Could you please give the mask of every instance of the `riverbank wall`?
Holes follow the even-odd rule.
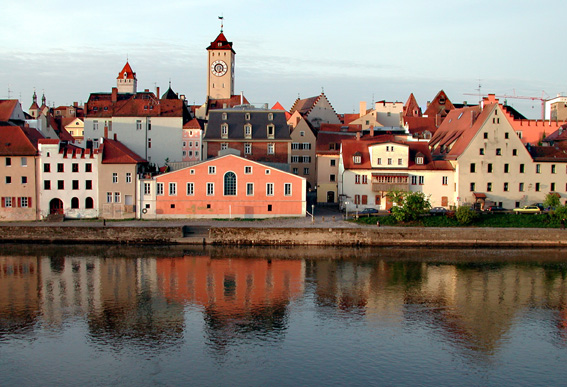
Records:
[[[476,248],[489,247],[567,247],[567,231],[558,229],[433,228],[403,227],[361,228],[283,228],[178,226],[172,227],[133,227],[113,226],[109,227],[91,226],[69,226],[51,227],[31,226],[0,226],[0,243],[71,243],[94,244],[151,244],[155,245],[176,244],[250,245],[265,246],[287,245],[292,246],[310,245],[327,246],[351,246],[432,247],[440,248],[449,247],[472,247]]]

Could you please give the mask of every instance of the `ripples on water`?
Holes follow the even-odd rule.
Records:
[[[567,354],[567,253],[559,251],[341,249],[213,248],[202,249],[98,247],[5,247],[0,257],[0,369],[3,385],[178,385],[413,385],[556,385],[564,383]]]

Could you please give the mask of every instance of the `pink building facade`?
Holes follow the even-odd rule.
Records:
[[[156,218],[260,218],[283,217],[304,217],[306,213],[306,179],[235,155],[225,155],[196,165],[156,177]]]

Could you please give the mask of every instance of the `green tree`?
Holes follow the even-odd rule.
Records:
[[[422,214],[427,213],[431,206],[429,199],[423,192],[411,192],[409,193],[405,192],[400,198],[397,206],[392,208],[392,214],[397,221],[408,221],[415,220]]]
[[[463,225],[467,225],[472,223],[474,219],[476,219],[478,215],[474,210],[467,206],[459,206],[456,211],[455,216],[458,222]]]
[[[556,208],[560,206],[560,198],[558,194],[554,193],[550,193],[545,196],[545,199],[543,203],[545,207],[551,207]]]

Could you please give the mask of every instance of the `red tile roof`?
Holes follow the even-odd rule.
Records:
[[[12,115],[14,110],[18,103],[18,100],[6,99],[8,100],[0,100],[0,122],[8,122],[10,119]]]
[[[317,96],[304,99],[297,99],[294,104],[290,110],[291,115],[292,114],[297,110],[300,114],[305,115],[309,113],[313,108],[315,104],[319,99],[321,95]]]
[[[37,154],[37,150],[20,126],[0,126],[0,156],[33,156]]]
[[[358,124],[353,125],[335,124],[322,123],[320,126],[319,130],[320,132],[324,131],[337,132],[360,132],[362,129],[362,125]]]
[[[243,104],[249,104],[248,100],[244,97],[240,95],[232,95],[231,98],[225,99],[217,99],[209,98],[208,101],[207,111],[210,110],[216,109],[231,108]]]
[[[188,116],[186,107],[183,100],[157,99],[155,95],[151,92],[141,92],[133,95],[127,94],[118,94],[118,100],[112,103],[112,97],[110,93],[95,93],[91,95],[87,104],[87,117],[93,117],[107,118],[114,117],[137,117],[141,116],[150,117],[173,117]]]
[[[287,110],[286,112],[285,108],[278,102],[277,101],[271,109],[274,110],[281,110],[285,112],[286,122],[291,116],[291,112],[290,114]]]
[[[360,118],[360,114],[356,113],[351,113],[353,114],[341,114],[340,113],[339,118],[343,124],[349,124],[354,121]]]
[[[454,106],[447,96],[445,92],[442,90],[438,92],[438,93],[428,106],[426,110],[423,114],[429,117],[435,117],[439,115],[441,119],[447,116],[448,112],[456,108]]]
[[[143,163],[147,161],[142,158],[119,141],[109,139],[105,138],[103,142],[100,146],[102,153],[102,164],[132,164]]]
[[[232,47],[233,43],[232,42],[228,42],[226,38],[223,33],[222,31],[217,37],[211,44],[207,49],[208,50],[230,50],[234,53],[235,53]]]
[[[124,79],[124,73],[126,73],[127,74],[126,79],[135,79],[136,77],[136,73],[133,72],[131,67],[127,61],[121,72],[119,72],[117,79]]]
[[[422,114],[421,109],[418,104],[413,93],[411,93],[403,108],[403,116],[407,116],[420,117]]]
[[[355,138],[356,134],[355,132],[322,132],[320,131],[317,136],[316,143],[316,153],[323,155],[340,155],[340,145],[343,140],[347,139],[351,139]]]
[[[196,118],[193,118],[193,119],[187,122],[183,127],[183,129],[197,129],[202,130],[204,127],[204,121]]]
[[[438,128],[435,124],[435,117],[424,117],[404,116],[403,119],[404,125],[407,125],[409,130],[410,134],[415,135],[419,135],[428,130],[432,135],[436,132]]]

